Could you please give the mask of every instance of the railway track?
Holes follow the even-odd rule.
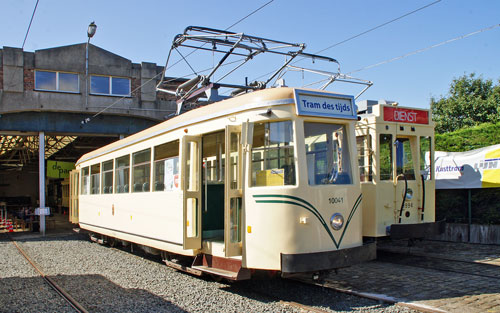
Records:
[[[29,256],[17,243],[12,237],[8,236],[11,242],[17,249],[20,253],[28,262],[38,273],[49,286],[61,297],[77,312],[84,313],[88,313],[88,311],[77,301],[66,291],[62,288],[52,279],[43,272]]]
[[[390,263],[408,266],[456,273],[500,280],[500,267],[493,265],[469,261],[461,260],[432,256],[411,254],[385,251],[380,249],[377,253],[377,260]]]

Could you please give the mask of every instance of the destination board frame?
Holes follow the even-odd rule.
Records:
[[[332,118],[349,119],[357,119],[357,108],[354,97],[355,96],[339,94],[296,89],[294,92],[296,111],[297,115],[302,116],[328,117]]]

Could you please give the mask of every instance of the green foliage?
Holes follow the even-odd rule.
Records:
[[[496,123],[500,121],[500,85],[493,85],[492,80],[484,80],[481,78],[476,78],[474,73],[453,80],[448,95],[439,99],[431,98],[431,107],[433,120],[436,122],[436,133],[444,133],[457,130],[465,127],[469,127],[488,122],[492,123]]]
[[[497,123],[485,123],[478,126],[461,129],[453,132],[442,134],[435,134],[435,151],[462,152],[484,147],[497,144],[500,144],[500,122]]]

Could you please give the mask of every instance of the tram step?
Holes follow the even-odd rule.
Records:
[[[242,268],[241,264],[241,260],[228,258],[218,257],[206,254],[200,254],[196,256],[196,257],[191,268],[198,270],[202,272],[219,276],[232,280],[243,280],[251,278],[251,274],[250,269]]]

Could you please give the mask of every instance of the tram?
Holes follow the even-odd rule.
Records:
[[[264,88],[270,82],[242,84],[232,96],[216,100],[218,88],[236,86],[212,82],[209,75],[185,81],[173,91],[160,82],[157,89],[178,95],[178,115],[150,128],[89,153],[79,159],[70,180],[72,184],[71,219],[99,240],[137,245],[162,256],[167,265],[196,274],[206,273],[233,280],[249,279],[255,271],[279,272],[283,277],[299,273],[316,273],[373,259],[376,255],[374,244],[363,244],[362,200],[356,154],[355,125],[358,117],[354,96],[318,90],[280,86]],[[177,49],[186,40],[207,41],[218,53],[221,46],[230,45],[220,62],[239,49],[254,56],[265,49],[276,52],[272,45],[287,49],[296,47],[298,51],[285,53],[291,60],[297,56],[337,61],[329,58],[303,53],[304,46],[206,28],[192,27],[185,30],[203,32],[201,36],[182,34],[175,38],[173,46]],[[190,100],[197,101],[203,92],[208,100],[203,106],[181,113]]]
[[[363,236],[370,239],[389,236],[394,239],[406,238],[411,239],[442,233],[444,229],[444,221],[435,222],[435,188],[434,165],[434,124],[429,110],[398,106],[397,102],[365,100],[359,103],[359,120],[356,126],[356,137],[361,186],[363,197]]]

